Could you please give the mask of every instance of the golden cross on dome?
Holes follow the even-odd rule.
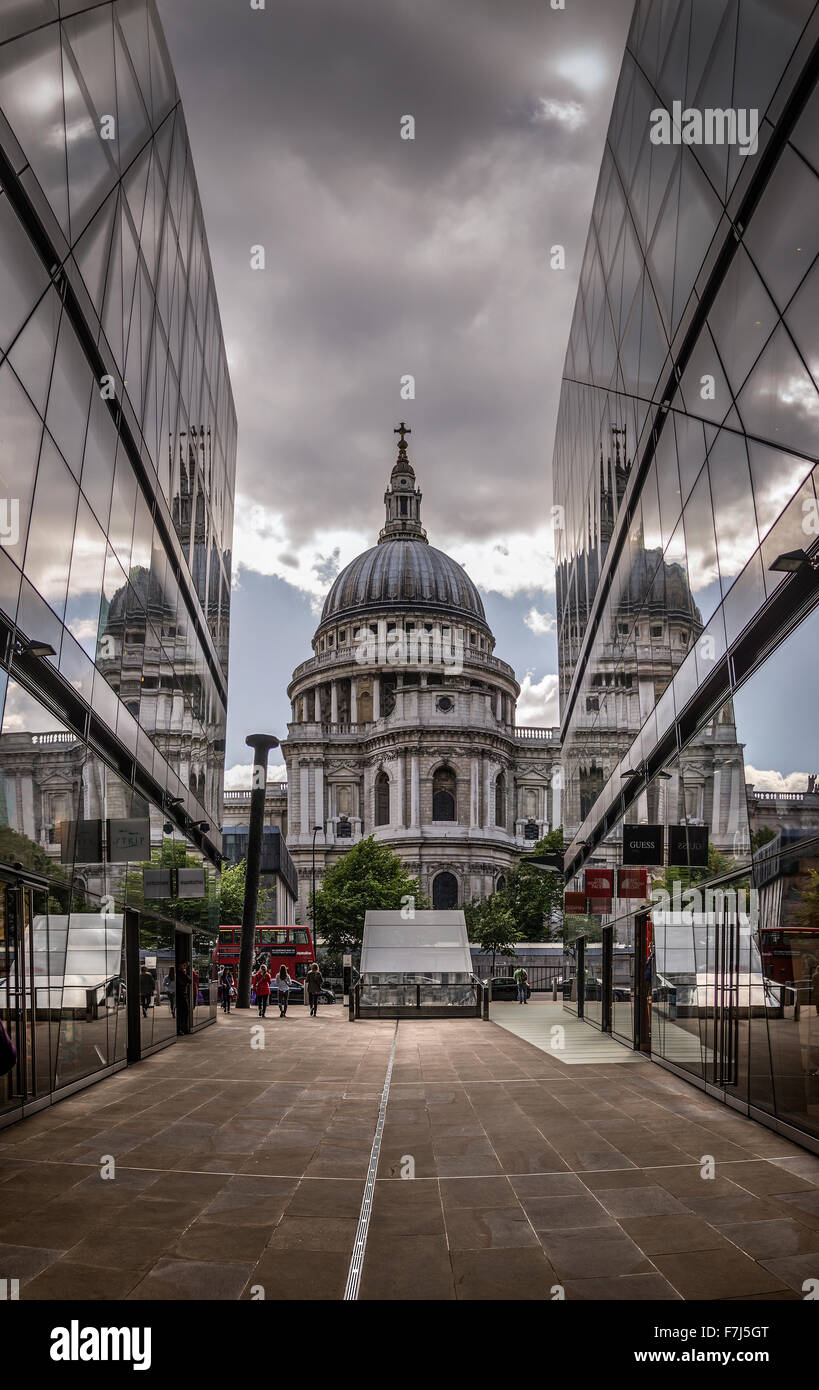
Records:
[[[411,429],[402,421],[398,428],[394,429],[394,433],[402,435],[399,441],[399,450],[403,452],[406,451],[407,445],[405,435],[411,433]]]

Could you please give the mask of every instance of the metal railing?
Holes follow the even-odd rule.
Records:
[[[489,990],[476,976],[462,985],[429,986],[418,983],[402,986],[369,984],[359,978],[352,986],[348,999],[348,1017],[350,1021],[360,1020],[364,1008],[366,1017],[423,1017],[425,1012],[430,1016],[473,1017],[488,1020]],[[455,1002],[450,999],[429,997],[437,989],[442,996],[448,992],[460,991],[465,1002]],[[387,991],[394,997],[374,1003],[366,996]],[[471,999],[466,1003],[466,994],[471,994]],[[362,992],[365,997],[362,1005]]]

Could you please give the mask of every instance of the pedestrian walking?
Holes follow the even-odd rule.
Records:
[[[311,1016],[317,1016],[317,1011],[320,991],[323,983],[323,978],[321,974],[317,963],[315,961],[310,965],[306,979],[306,984],[309,1006],[309,1011]]]
[[[252,977],[252,988],[255,994],[259,1017],[265,1018],[271,991],[271,977],[266,965],[263,961],[259,968]]]
[[[290,977],[285,965],[282,965],[276,978],[276,984],[278,992],[278,999],[280,1011],[280,1017],[286,1017],[287,1007],[289,999],[289,991],[294,982]]]
[[[518,1004],[528,1004],[528,974],[524,967],[520,967],[513,973],[517,988]]]
[[[148,1014],[148,1010],[152,1002],[155,986],[154,977],[144,964],[140,969],[139,986],[139,992],[142,1011],[142,1015],[147,1018]]]
[[[229,1014],[231,1001],[235,989],[232,969],[228,966],[224,966],[220,972],[218,980],[218,989],[220,1001],[223,1011]]]

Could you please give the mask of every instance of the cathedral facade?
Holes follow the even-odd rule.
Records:
[[[288,846],[299,875],[298,920],[307,921],[314,863],[317,888],[325,870],[359,839],[372,835],[397,853],[436,909],[458,907],[496,892],[525,849],[562,819],[559,730],[516,726],[515,717],[519,688],[513,668],[494,655],[495,642],[477,589],[459,563],[429,544],[420,516],[421,493],[407,455],[406,427],[399,427],[398,456],[384,496],[386,517],[376,545],[354,560],[334,579],[312,641],[313,655],[296,668],[288,689],[293,715],[282,749],[288,771]]]

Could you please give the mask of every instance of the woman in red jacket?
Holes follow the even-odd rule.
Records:
[[[252,987],[255,993],[260,1018],[265,1018],[271,990],[271,977],[266,965],[263,962],[252,978]]]

